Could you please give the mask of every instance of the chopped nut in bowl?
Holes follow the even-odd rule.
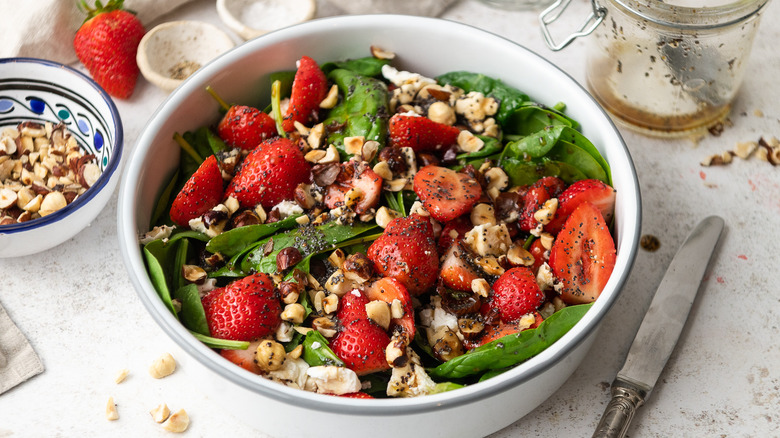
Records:
[[[120,117],[112,100],[96,83],[76,70],[53,62],[30,58],[11,58],[0,60],[0,147],[0,258],[29,255],[51,248],[73,237],[93,220],[107,203],[118,181],[118,171],[122,149],[122,127]]]

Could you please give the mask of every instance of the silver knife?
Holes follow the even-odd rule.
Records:
[[[654,297],[631,346],[622,369],[618,373],[611,386],[612,397],[593,435],[594,438],[615,438],[624,437],[637,409],[648,399],[678,340],[724,226],[723,218],[711,216],[700,222],[687,238],[674,257],[657,289]]]

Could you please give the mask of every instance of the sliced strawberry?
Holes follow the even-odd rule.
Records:
[[[461,291],[472,291],[471,285],[473,280],[480,278],[478,272],[470,264],[465,251],[458,245],[456,244],[451,246],[444,256],[439,275],[444,285],[449,288]]]
[[[207,323],[212,337],[223,339],[246,341],[252,341],[272,334],[280,324],[281,305],[271,277],[263,273],[255,273],[210,292],[203,298],[203,302]]]
[[[221,174],[216,158],[212,155],[204,161],[186,183],[174,200],[170,212],[171,221],[182,227],[188,227],[189,220],[199,217],[221,202],[223,194],[223,182]]]
[[[365,306],[370,301],[359,289],[355,289],[346,293],[339,301],[339,309],[337,315],[340,322],[344,325],[359,319],[366,319],[368,318]]]
[[[345,325],[330,344],[332,351],[351,369],[358,375],[364,375],[385,370],[390,368],[385,357],[385,350],[390,341],[389,336],[382,328],[369,319],[357,319]]]
[[[414,190],[423,203],[425,208],[433,218],[441,222],[448,222],[470,211],[480,198],[482,194],[481,186],[475,179],[464,173],[460,173],[444,167],[430,165],[424,167],[418,171],[414,178]]]
[[[579,304],[593,302],[600,295],[610,276],[615,265],[616,251],[613,239],[599,209],[589,202],[582,202],[571,214],[556,237],[551,249],[549,263],[554,275],[563,285],[561,297],[566,304]]]
[[[255,374],[262,374],[262,370],[258,366],[255,360],[255,353],[259,344],[263,340],[256,340],[258,341],[251,342],[246,350],[232,349],[224,349],[220,351],[220,355],[231,362]]]
[[[438,241],[438,251],[440,255],[444,255],[453,244],[462,240],[467,232],[471,230],[473,226],[469,216],[464,215],[444,224],[443,228]]]
[[[328,208],[333,209],[344,205],[344,198],[347,191],[353,188],[360,190],[361,198],[355,207],[355,213],[362,214],[377,206],[380,200],[382,189],[383,179],[370,168],[368,163],[356,160],[351,160],[341,164],[341,171],[334,183],[328,186],[324,201]]]
[[[298,184],[309,181],[311,167],[305,160],[301,151],[291,140],[284,138],[277,138],[265,142],[250,152],[226,190],[225,197],[231,196],[235,197],[243,208],[252,208],[259,204],[266,208],[271,208],[283,200],[294,200],[294,191]]]
[[[510,269],[500,276],[493,286],[493,297],[495,306],[499,309],[502,322],[511,322],[516,320],[523,316],[536,310],[545,301],[545,295],[540,289],[536,281],[534,274],[529,267],[522,266]]]
[[[349,398],[366,399],[374,399],[374,397],[367,393],[363,392],[353,392],[355,393],[350,393],[338,395],[338,396],[343,397]]]
[[[539,312],[534,312],[535,321],[531,326],[520,328],[520,320],[509,323],[501,321],[493,325],[487,325],[483,331],[477,336],[473,338],[464,340],[464,346],[469,350],[498,339],[502,337],[538,327],[543,322],[543,318]]]
[[[606,224],[610,223],[613,215],[616,196],[616,191],[610,186],[601,181],[592,179],[578,181],[572,184],[558,196],[559,204],[558,208],[551,222],[545,226],[545,230],[554,234],[558,233],[569,216],[582,202],[589,202],[598,208],[601,212]]]
[[[438,257],[432,227],[429,219],[413,214],[408,217],[395,219],[388,224],[382,236],[372,243],[367,252],[368,257],[374,264],[376,272],[383,276],[395,278],[401,282],[411,295],[418,295],[430,289],[435,283],[438,276]]]
[[[414,314],[410,295],[406,288],[397,280],[393,278],[385,277],[373,283],[367,290],[367,296],[370,301],[379,300],[392,305],[394,300],[398,300],[401,304],[403,311],[403,316],[399,318],[391,318],[390,332],[392,332],[396,326],[402,327],[409,340],[414,338],[415,333]]]
[[[277,135],[276,125],[274,119],[269,115],[255,108],[247,106],[234,105],[230,107],[225,115],[218,125],[218,134],[221,139],[231,146],[249,150],[253,149],[265,140]]]
[[[457,143],[457,139],[460,132],[458,128],[433,121],[426,117],[412,115],[396,114],[389,119],[389,132],[391,144],[395,147],[410,147],[416,152],[434,152],[446,150]]]
[[[295,130],[294,123],[296,121],[306,125],[311,121],[316,121],[318,117],[320,103],[326,97],[328,90],[327,78],[313,59],[307,56],[303,56],[298,63],[298,68],[294,78],[291,95],[287,111],[282,121],[283,128],[287,133]]]
[[[543,245],[541,239],[535,239],[530,246],[529,251],[534,258],[534,262],[531,268],[534,274],[538,273],[539,267],[548,260],[545,256],[546,249]]]
[[[534,218],[534,214],[541,208],[546,201],[557,196],[563,191],[565,184],[560,178],[549,176],[540,179],[530,186],[523,197],[523,207],[519,221],[520,229],[527,232],[533,229],[538,225],[538,221]]]

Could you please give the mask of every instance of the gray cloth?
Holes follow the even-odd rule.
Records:
[[[44,371],[44,366],[24,335],[10,318],[4,308],[0,304],[0,394],[16,386],[34,376]]]

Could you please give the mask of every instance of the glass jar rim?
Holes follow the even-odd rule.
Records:
[[[717,6],[691,7],[675,5],[655,0],[646,1],[628,0],[605,0],[620,6],[632,14],[640,18],[659,25],[679,29],[686,29],[701,30],[725,27],[742,22],[755,15],[767,4],[769,0],[740,0]]]

